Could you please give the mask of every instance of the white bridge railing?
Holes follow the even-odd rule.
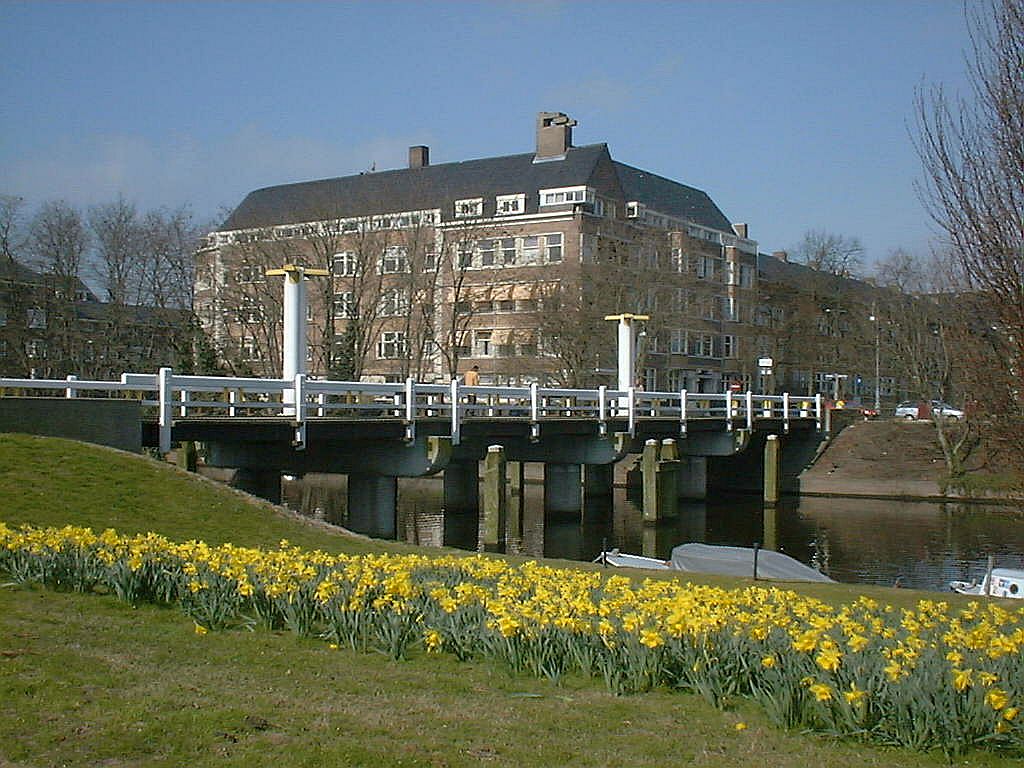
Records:
[[[601,434],[606,434],[609,420],[626,420],[630,436],[635,434],[637,422],[647,419],[678,420],[680,436],[686,436],[690,420],[722,420],[727,431],[740,424],[750,430],[758,419],[780,419],[786,432],[792,418],[814,418],[820,430],[822,417],[822,396],[797,397],[728,391],[723,393],[653,392],[638,390],[545,388],[534,384],[525,387],[465,386],[457,378],[446,384],[427,384],[408,379],[403,383],[373,383],[318,380],[299,373],[293,380],[181,375],[163,367],[158,374],[123,373],[119,381],[84,381],[73,376],[52,380],[0,378],[0,395],[80,397],[99,396],[136,399],[158,412],[161,451],[169,451],[174,418],[287,416],[295,427],[295,447],[305,448],[307,422],[321,418],[373,418],[402,421],[408,441],[414,439],[417,420],[442,418],[448,422],[453,443],[459,444],[463,422],[477,417],[529,421],[532,437],[539,438],[542,421],[563,418],[596,420]]]

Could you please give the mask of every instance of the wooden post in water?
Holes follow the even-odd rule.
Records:
[[[657,471],[658,475],[658,508],[659,520],[676,517],[678,506],[678,476],[681,469],[677,445],[674,439],[669,438],[663,440],[661,445]]]
[[[778,435],[769,435],[765,443],[764,456],[763,497],[766,506],[774,506],[780,500],[781,478],[781,444]]]
[[[503,447],[499,445],[488,446],[488,451],[484,460],[483,479],[483,512],[481,519],[483,546],[485,552],[504,552],[506,543],[507,486],[506,481],[506,461]]]
[[[659,455],[659,442],[655,439],[647,439],[645,443],[641,457],[643,492],[642,496],[643,522],[648,523],[657,522],[659,509],[658,498],[658,490],[657,467]]]

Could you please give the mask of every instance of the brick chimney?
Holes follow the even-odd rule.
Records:
[[[429,147],[420,145],[421,146],[413,146],[409,148],[409,168],[421,168],[429,165]]]
[[[783,250],[772,252],[772,256],[780,261],[784,262],[788,262],[788,252]]]
[[[572,145],[572,127],[578,123],[563,113],[557,112],[539,112],[537,116],[536,151],[535,159],[553,158],[563,156]]]
[[[741,238],[746,239],[748,238],[748,225],[745,223],[733,223],[732,227],[736,235]]]

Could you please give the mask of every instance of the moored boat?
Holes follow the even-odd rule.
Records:
[[[677,571],[792,581],[829,582],[834,581],[821,572],[782,553],[765,549],[691,543],[675,546],[669,560],[665,560],[623,553],[616,549],[601,553],[595,561],[611,566]]]
[[[964,595],[999,597],[1017,599],[1024,599],[1024,569],[998,568],[992,568],[987,571],[980,583],[976,581],[950,581],[950,588],[954,591]]]

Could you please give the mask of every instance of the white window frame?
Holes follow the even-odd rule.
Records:
[[[406,334],[401,331],[382,331],[378,341],[377,354],[378,359],[400,359],[406,356],[407,352],[407,341]]]
[[[683,329],[672,329],[670,333],[670,354],[687,354],[687,332]]]
[[[496,215],[500,216],[515,215],[525,213],[525,194],[513,194],[511,195],[500,195],[496,197]]]
[[[722,358],[736,359],[739,355],[739,337],[733,334],[724,334],[722,337]]]
[[[409,297],[408,290],[403,287],[391,287],[383,290],[380,295],[379,304],[380,317],[398,317],[407,315],[409,310]]]
[[[544,259],[549,263],[559,263],[564,261],[564,237],[563,233],[552,233],[541,236],[543,240]],[[554,238],[558,238],[556,242],[552,242]]]
[[[483,197],[471,198],[456,200],[454,203],[454,214],[456,218],[469,218],[482,216],[483,212]]]
[[[473,333],[473,345],[472,349],[474,357],[491,357],[495,356],[495,348],[493,333],[491,330],[475,330]]]
[[[338,292],[333,295],[333,306],[332,310],[334,318],[349,319],[354,318],[355,314],[355,292],[350,290]]]
[[[584,186],[574,186],[570,187],[539,189],[539,206],[543,207],[579,203],[594,202],[594,193],[591,188]]]
[[[333,255],[331,261],[333,272],[336,277],[353,277],[358,275],[358,260],[356,252],[352,251],[342,251]]]
[[[410,267],[408,255],[408,247],[401,245],[394,245],[392,246],[387,246],[381,256],[380,269],[381,274],[405,274],[410,272]]]

